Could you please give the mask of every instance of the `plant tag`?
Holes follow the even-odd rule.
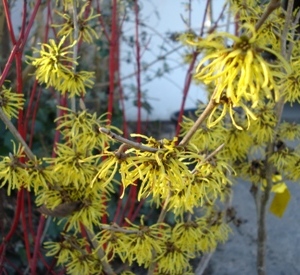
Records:
[[[275,192],[275,194],[274,196],[271,204],[269,210],[272,214],[280,218],[282,217],[289,203],[291,196],[290,192],[285,183],[278,183],[280,184],[275,184],[272,189],[273,192]]]

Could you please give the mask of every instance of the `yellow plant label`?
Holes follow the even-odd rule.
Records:
[[[291,195],[288,188],[287,187],[284,183],[280,183],[273,186],[272,191],[275,192],[272,202],[270,206],[269,211],[276,216],[280,218],[282,217],[287,207],[291,197]],[[275,186],[278,185],[277,187]]]

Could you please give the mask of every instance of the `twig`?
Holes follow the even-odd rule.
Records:
[[[76,73],[76,61],[78,53],[78,43],[79,31],[78,20],[77,5],[77,1],[73,0],[73,24],[74,32],[73,37],[74,41],[76,41],[78,42],[74,44],[73,49],[73,65],[72,63],[73,68],[73,72]],[[76,112],[76,101],[75,97],[73,97],[70,99],[71,105],[71,110],[74,112]]]
[[[16,140],[20,142],[24,149],[24,151],[27,156],[30,160],[34,160],[35,159],[35,155],[34,155],[29,147],[22,137],[18,131],[12,123],[8,118],[1,108],[0,109],[0,117],[1,119],[12,134],[16,139]]]
[[[168,195],[164,202],[163,206],[158,219],[157,222],[157,224],[162,223],[164,220],[167,212],[168,206],[171,196],[171,191],[169,191]],[[148,271],[147,275],[153,275],[156,265],[155,259],[156,257],[156,253],[154,249],[152,249],[152,260],[150,266],[148,267]]]
[[[271,189],[273,185],[272,176],[275,170],[274,166],[269,159],[274,151],[274,142],[269,142],[266,149],[265,167],[266,175],[266,180],[267,184],[261,192],[256,192],[254,197],[256,204],[258,214],[257,219],[257,271],[258,275],[266,275],[266,243],[267,239],[266,220],[267,205],[270,197]],[[281,53],[284,58],[288,60],[286,44],[292,18],[294,0],[289,0],[285,19],[286,19],[282,33],[281,38]],[[284,99],[282,96],[276,104],[275,109],[278,122],[275,128],[274,137],[277,133],[279,124],[280,124],[284,103]]]
[[[287,60],[288,60],[287,51],[287,38],[290,31],[290,28],[292,21],[293,12],[294,0],[288,0],[288,4],[286,13],[284,26],[283,29],[281,36],[281,55]]]
[[[298,10],[298,11],[293,22],[292,23],[291,37],[295,39],[294,37],[295,35],[296,29],[296,25],[297,27],[300,17],[300,10]],[[293,47],[295,43],[294,42],[290,42],[288,49],[287,56],[288,57],[290,57],[292,53]],[[297,36],[299,35],[298,33]]]
[[[214,252],[213,251],[211,252],[206,254],[202,256],[201,260],[200,261],[198,266],[195,271],[195,275],[202,275],[206,269],[211,258]]]
[[[89,240],[91,243],[94,249],[97,250],[97,254],[101,263],[103,267],[104,272],[108,275],[116,275],[116,274],[109,263],[107,262],[106,257],[104,250],[100,247],[99,246],[98,242],[95,240],[94,235],[89,229],[85,227],[85,229],[87,233]]]
[[[125,228],[121,227],[115,223],[114,223],[111,225],[105,224],[101,224],[100,227],[101,229],[113,231],[115,232],[119,232],[127,234],[137,234],[141,231],[139,230],[129,230]]]
[[[100,132],[105,134],[109,136],[113,139],[118,141],[122,143],[124,143],[130,146],[131,147],[138,149],[142,151],[155,152],[157,152],[159,149],[146,146],[140,143],[132,141],[114,133],[111,131],[103,127],[100,127],[99,130]]]
[[[268,203],[273,183],[272,182],[272,176],[274,171],[274,167],[269,160],[269,158],[274,149],[273,143],[269,143],[266,149],[266,158],[265,162],[266,174],[266,180],[267,184],[261,192],[256,192],[257,196],[260,196],[260,200],[258,200],[257,211],[258,211],[257,224],[258,225],[257,232],[257,271],[258,275],[266,275],[266,244],[267,236],[266,223],[267,203]]]
[[[281,1],[279,0],[271,0],[269,4],[266,8],[263,14],[260,18],[258,22],[257,22],[255,26],[255,30],[258,31],[259,29],[263,24],[269,16],[273,11],[280,7],[281,3]]]
[[[211,153],[207,156],[205,157],[204,162],[206,162],[213,157],[220,151],[222,150],[225,145],[224,143],[222,144],[218,147]]]
[[[184,137],[179,144],[179,145],[183,146],[187,145],[190,140],[200,126],[204,121],[210,114],[217,104],[215,102],[213,98],[214,96],[214,94],[213,94],[208,104],[203,112],[199,117],[194,124],[187,133]]]

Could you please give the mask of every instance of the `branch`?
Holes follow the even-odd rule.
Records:
[[[100,132],[105,134],[112,138],[113,139],[125,144],[129,145],[129,146],[140,150],[143,151],[153,152],[154,153],[158,151],[158,149],[156,148],[149,147],[137,142],[132,141],[114,133],[111,131],[103,127],[100,127],[99,130]]]
[[[19,141],[24,148],[24,151],[27,156],[30,160],[34,160],[35,159],[35,155],[34,155],[29,147],[22,137],[18,131],[6,115],[0,107],[0,117],[1,119],[17,141]]]
[[[87,233],[89,240],[91,243],[94,249],[97,250],[97,254],[101,263],[103,267],[104,272],[108,275],[116,275],[116,274],[109,263],[107,262],[106,257],[104,250],[100,247],[99,246],[97,241],[95,240],[94,235],[89,229],[85,227],[85,229]]]
[[[73,68],[73,72],[76,73],[76,61],[78,54],[78,43],[79,31],[78,20],[77,5],[77,1],[72,1],[73,3],[73,21],[74,33],[73,37],[74,41],[76,41],[78,42],[74,44],[73,49],[73,65],[72,63]],[[76,112],[76,100],[75,96],[70,99],[72,112],[73,111]]]
[[[164,220],[167,212],[168,206],[171,196],[171,191],[169,191],[168,195],[165,201],[164,202],[163,206],[158,219],[157,222],[157,224],[162,223]],[[156,253],[154,249],[152,249],[152,260],[150,265],[149,266],[147,275],[153,275],[155,268],[157,263],[154,261],[156,257]]]
[[[190,140],[200,126],[204,121],[210,114],[216,106],[217,105],[214,100],[213,98],[214,96],[214,94],[213,94],[208,104],[203,112],[199,117],[194,124],[187,133],[184,137],[179,144],[179,145],[183,146],[187,145]]]
[[[271,13],[279,7],[280,7],[281,3],[281,1],[279,0],[271,0],[269,4],[265,10],[263,14],[260,18],[258,22],[257,22],[255,26],[255,30],[258,31],[259,29],[270,15]]]

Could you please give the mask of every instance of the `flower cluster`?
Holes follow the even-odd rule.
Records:
[[[10,153],[9,156],[0,156],[1,160],[0,161],[0,177],[1,181],[0,188],[6,186],[7,192],[9,196],[12,190],[16,189],[19,190],[22,188],[29,190],[30,192],[32,188],[36,194],[40,188],[46,188],[49,182],[52,182],[52,177],[51,173],[49,169],[44,167],[44,161],[37,159],[25,162],[20,161],[25,157],[23,149],[20,145],[17,148],[15,143],[13,143],[13,153]]]
[[[101,136],[98,130],[99,126],[107,122],[103,117],[98,118],[95,114],[90,114],[85,111],[75,113],[65,108],[62,108],[66,113],[56,121],[60,122],[57,129],[62,133],[65,143],[58,143],[55,150],[56,158],[43,158],[51,172],[51,177],[52,181],[45,187],[38,190],[36,201],[37,205],[41,206],[40,211],[45,214],[57,217],[66,217],[68,220],[68,230],[74,229],[78,231],[80,223],[84,224],[88,228],[92,228],[93,225],[99,225],[102,216],[106,214],[106,209],[105,205],[110,193],[114,191],[113,185],[116,181],[109,179],[110,175],[102,174],[99,178],[99,163],[101,166],[103,154],[95,154],[94,149],[103,151],[105,144],[109,138],[105,135]]]
[[[195,78],[206,84],[214,83],[215,89],[212,98],[217,105],[222,105],[222,112],[218,119],[212,121],[213,111],[208,121],[208,125],[211,127],[215,125],[229,112],[232,122],[238,129],[242,130],[243,128],[236,124],[234,117],[234,108],[239,107],[243,109],[248,120],[256,120],[255,116],[248,106],[255,108],[262,99],[266,98],[277,101],[279,98],[279,87],[276,81],[276,77],[281,77],[284,72],[277,69],[280,64],[286,72],[290,72],[289,65],[280,54],[266,46],[267,42],[259,38],[257,33],[252,24],[245,23],[242,27],[243,32],[241,36],[237,36],[227,33],[215,33],[211,34],[205,39],[194,41],[195,40],[186,41],[191,45],[203,49],[204,56],[199,63],[196,69]],[[277,63],[271,63],[262,57],[262,52],[270,54],[277,58]],[[230,40],[233,42],[229,47],[225,44]]]
[[[93,42],[93,37],[98,39],[98,36],[95,30],[90,26],[89,21],[90,21],[96,18],[101,15],[95,14],[97,15],[93,15],[93,8],[90,8],[90,13],[86,18],[86,14],[89,3],[85,3],[82,7],[79,13],[78,14],[78,21],[79,35],[78,39],[82,38],[84,42],[91,43]],[[74,33],[74,27],[73,16],[70,15],[66,13],[62,13],[57,11],[57,14],[62,17],[65,21],[63,24],[54,24],[51,26],[61,28],[57,34],[59,36],[64,36],[69,37],[71,42],[73,41]]]
[[[19,110],[23,109],[24,100],[23,95],[24,94],[15,93],[11,91],[11,88],[7,88],[4,84],[0,91],[0,107],[10,120],[13,117],[17,119]]]
[[[67,274],[77,275],[88,274],[101,274],[102,270],[102,266],[101,261],[96,253],[90,253],[86,248],[90,246],[86,239],[82,239],[75,235],[70,235],[62,234],[63,238],[62,242],[45,242],[45,247],[48,251],[46,255],[49,256],[56,256],[57,260],[57,265],[65,265],[67,270]]]
[[[43,43],[40,50],[38,49],[33,49],[41,56],[37,57],[28,57],[31,63],[36,69],[35,75],[37,80],[41,83],[46,84],[46,88],[52,86],[63,94],[68,92],[70,97],[77,95],[81,95],[86,93],[86,87],[91,88],[93,84],[92,78],[95,73],[84,71],[74,72],[72,65],[77,61],[73,60],[72,53],[73,53],[72,49],[77,42],[75,40],[71,45],[64,46],[66,38],[65,35],[58,44],[52,39],[49,40],[49,44]]]

